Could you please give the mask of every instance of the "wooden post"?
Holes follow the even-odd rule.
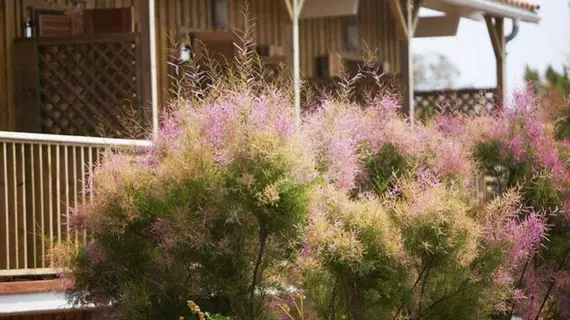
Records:
[[[15,80],[16,88],[15,93],[16,97],[17,109],[16,130],[22,132],[41,133],[40,89],[38,63],[39,59],[37,50],[38,46],[35,39],[20,39],[15,41],[13,45],[15,54],[14,61],[15,67]]]
[[[141,103],[144,103],[145,110],[151,109],[150,118],[152,126],[153,140],[158,136],[158,88],[157,67],[156,63],[157,57],[155,19],[155,0],[138,0],[140,16],[141,36],[140,35],[142,76],[143,79]]]
[[[16,110],[17,106],[15,105],[14,78],[13,68],[14,64],[12,52],[13,46],[13,41],[15,37],[14,26],[14,19],[15,21],[14,12],[15,1],[3,1],[4,24],[4,40],[3,47],[4,45],[5,60],[1,63],[5,63],[5,75],[1,75],[6,77],[6,90],[4,94],[6,98],[6,103],[3,107],[8,109],[7,116],[8,119],[7,124],[7,129],[10,131],[14,130],[16,125]]]
[[[301,121],[301,87],[300,64],[300,45],[299,24],[299,20],[305,0],[291,0],[292,4],[287,0],[286,0],[287,8],[291,16],[293,27],[292,29],[293,33],[293,68],[294,90],[294,102],[296,125],[300,127]]]
[[[414,124],[414,94],[413,71],[413,60],[412,41],[418,21],[419,16],[418,14],[421,3],[421,0],[404,0],[405,7],[402,9],[402,3],[398,0],[390,0],[391,11],[397,21],[397,25],[400,32],[400,70],[402,86],[403,104],[403,111],[409,118],[411,123]]]
[[[413,56],[411,48],[411,41],[407,40],[400,40],[399,53],[400,51],[400,66],[402,98],[402,105],[404,114],[408,116],[412,123],[414,119],[414,108],[413,103],[414,99],[413,76]]]
[[[495,101],[500,108],[505,107],[506,101],[506,52],[505,47],[506,43],[504,35],[504,18],[500,17],[495,17],[485,16],[485,20],[493,48],[496,60],[497,90]]]

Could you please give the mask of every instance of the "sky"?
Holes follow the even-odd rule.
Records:
[[[569,0],[526,0],[541,6],[538,12],[541,19],[540,24],[522,23],[521,21],[518,36],[507,44],[507,84],[509,92],[524,85],[524,71],[526,65],[539,70],[542,74],[548,65],[552,65],[555,69],[560,70],[565,62],[570,62],[570,7]],[[495,59],[485,22],[461,19],[457,35],[453,37],[421,38],[415,38],[412,44],[413,52],[426,55],[435,54],[445,54],[459,70],[460,75],[456,82],[456,88],[474,87],[479,88],[496,87],[496,76]],[[505,34],[510,33],[512,24],[510,21],[505,21]],[[421,15],[429,15],[429,11],[421,11]]]

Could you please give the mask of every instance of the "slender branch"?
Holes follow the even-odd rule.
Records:
[[[426,269],[422,282],[421,291],[420,289],[420,294],[418,302],[418,310],[417,315],[418,313],[418,320],[422,312],[422,302],[424,294],[425,289],[431,268],[431,263],[428,261]]]
[[[529,263],[531,257],[530,253],[529,253],[525,262],[523,269],[516,286],[515,288],[520,288],[521,285]],[[511,309],[506,320],[508,320],[512,319],[514,313],[515,305],[514,301],[511,301]]]
[[[556,282],[554,279],[550,284],[548,289],[543,300],[534,320],[538,320],[546,303],[552,290],[553,289]]]
[[[424,273],[427,271],[428,267],[427,264],[421,271],[418,275],[418,276],[414,284],[411,289],[411,292],[413,292],[420,281],[423,277]]]
[[[543,300],[534,320],[538,320],[546,303],[549,298],[550,294],[556,283],[556,277],[554,277],[551,282]],[[566,262],[566,260],[570,252],[570,250],[567,250],[563,259],[555,273],[555,275],[563,268]]]
[[[349,285],[352,294],[352,298],[349,304],[349,309],[350,319],[355,320],[360,320],[361,318],[360,310],[361,304],[360,306],[361,300],[359,289],[359,284],[358,280],[354,280],[352,284]]]
[[[427,266],[426,266],[422,268],[422,269],[418,275],[418,276],[411,289],[410,290],[410,294],[412,294],[415,289],[422,278],[424,274],[427,269]],[[399,316],[399,314],[403,311],[404,305],[402,302],[394,315],[394,319]]]
[[[336,278],[335,281],[331,295],[331,301],[330,299],[331,305],[331,311],[332,315],[331,319],[336,319],[336,311],[335,307],[336,301],[336,292],[338,284],[338,278]]]
[[[433,303],[420,314],[417,319],[418,320],[422,319],[423,317],[429,313],[429,311],[437,305],[453,297],[459,293],[468,283],[468,279],[465,279],[455,291],[445,296],[444,296],[437,300]]]
[[[259,236],[260,246],[257,259],[254,270],[252,278],[252,283],[250,289],[249,314],[249,319],[254,320],[255,309],[254,306],[255,290],[258,282],[260,270],[261,265],[266,245],[268,235],[266,223],[262,221],[260,227]]]

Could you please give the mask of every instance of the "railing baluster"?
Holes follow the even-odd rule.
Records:
[[[34,154],[35,145],[30,143],[30,155],[31,177],[31,194],[32,202],[31,200],[32,210],[32,232],[33,260],[33,264],[36,269],[38,267],[37,260],[37,254],[38,256],[37,247],[37,240],[36,227],[37,229],[36,220],[36,209],[37,203],[35,193],[35,152]]]
[[[53,180],[52,173],[52,162],[51,153],[52,145],[48,143],[47,147],[48,159],[48,178],[49,176],[48,185],[48,201],[49,205],[48,212],[49,216],[48,216],[50,231],[50,237],[49,239],[50,251],[53,247],[54,230],[53,225],[53,193],[52,178]]]
[[[23,231],[24,251],[24,268],[28,269],[28,249],[27,240],[28,236],[27,227],[27,215],[26,204],[27,200],[26,195],[26,172],[25,149],[25,145],[23,142],[21,145],[21,151],[22,173],[22,209],[23,223],[23,227],[24,233]]]
[[[78,178],[77,173],[77,148],[75,145],[73,148],[73,194],[74,192],[73,200],[73,204],[76,212],[77,214],[78,200],[78,189],[77,182]],[[77,229],[74,233],[75,241],[75,247],[78,248],[78,234]]]
[[[14,193],[13,191],[14,215],[14,240],[15,248],[14,246],[15,252],[15,269],[19,269],[20,264],[19,263],[20,249],[19,251],[18,219],[18,195],[17,188],[18,190],[17,175],[17,171],[16,148],[16,143],[12,143],[12,170]]]
[[[61,184],[61,172],[60,145],[56,145],[56,199],[56,203],[57,225],[57,238],[58,242],[62,240],[61,231]]]
[[[85,157],[85,148],[83,145],[81,148],[81,163],[82,163],[81,167],[82,187],[82,203],[86,203],[86,191],[87,193],[86,185],[87,181],[86,173],[85,168],[86,170]],[[87,233],[85,229],[83,233],[83,239],[85,243],[87,240]]]
[[[88,171],[89,169],[89,177],[88,181],[89,185],[89,200],[91,204],[93,201],[93,168],[93,147],[89,147],[89,160],[88,162],[89,166]]]
[[[9,189],[8,172],[8,168],[7,164],[8,160],[7,147],[7,143],[3,142],[3,146],[4,175],[5,183],[4,181],[5,190],[4,194],[5,198],[5,227],[6,237],[5,241],[6,251],[6,268],[10,270],[10,239],[9,216]]]
[[[45,261],[45,214],[44,191],[44,172],[43,149],[44,145],[40,144],[38,149],[39,153],[39,170],[40,170],[39,174],[40,182],[39,180],[40,194],[40,218],[41,224],[40,228],[41,250],[41,264],[42,268],[46,268]]]
[[[64,162],[65,170],[65,193],[66,203],[65,201],[66,207],[66,240],[69,241],[70,235],[69,236],[70,231],[69,224],[70,208],[69,187],[69,159],[68,146],[64,144],[64,152],[65,158]]]

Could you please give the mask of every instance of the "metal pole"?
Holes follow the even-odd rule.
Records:
[[[153,138],[156,141],[158,137],[159,126],[158,107],[158,94],[157,63],[156,40],[155,10],[155,0],[148,0],[149,12],[149,32],[150,54],[150,65],[151,87],[152,118]]]
[[[294,101],[295,113],[296,125],[299,127],[301,123],[301,89],[300,66],[300,50],[299,27],[299,19],[300,13],[298,0],[292,0],[293,22],[293,66],[294,88]]]

